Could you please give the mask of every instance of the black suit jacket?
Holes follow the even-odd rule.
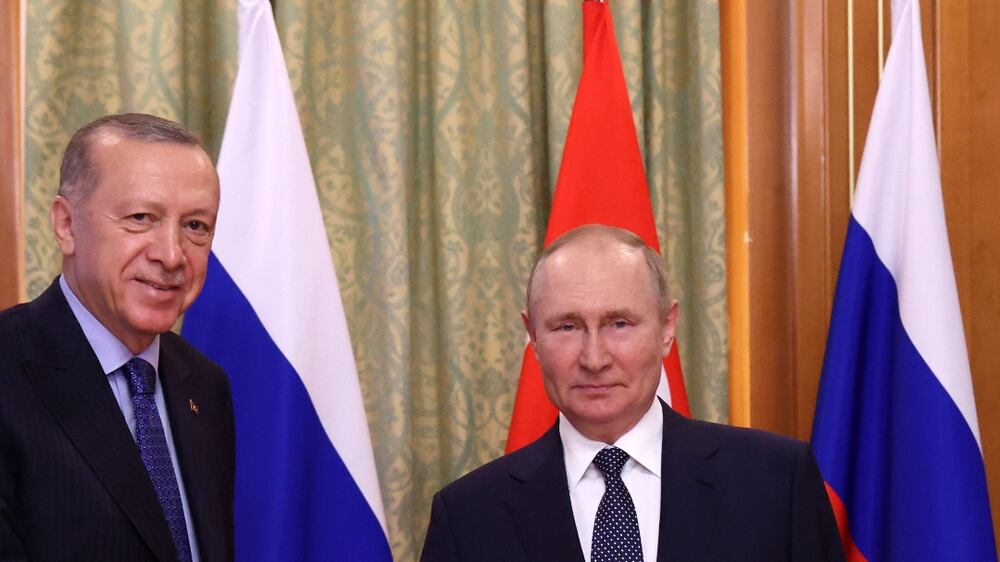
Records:
[[[658,561],[843,561],[836,525],[817,467],[808,445],[773,434],[685,419],[663,404],[664,415]],[[426,562],[468,561],[473,562],[580,562],[584,561],[571,508],[561,440],[556,425],[540,439],[520,450],[489,463],[447,486],[434,496],[430,523],[421,559]]]
[[[0,312],[0,559],[133,561],[177,559],[169,528],[138,450],[100,365],[56,282],[34,301]],[[227,561],[233,558],[233,529],[234,427],[230,392],[226,373],[173,333],[161,335],[159,374],[202,561]]]

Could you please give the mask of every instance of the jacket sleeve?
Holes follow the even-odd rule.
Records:
[[[420,560],[424,562],[457,562],[459,558],[455,546],[449,518],[441,492],[437,492],[433,499],[430,520]]]
[[[13,514],[5,499],[7,496],[9,480],[6,473],[6,468],[0,465],[0,561],[19,561],[28,560],[24,547],[23,542],[15,528],[16,524]]]
[[[792,516],[792,561],[818,561],[841,562],[845,560],[845,555],[827,492],[814,457],[808,445],[802,444],[796,456],[796,465],[794,471]]]

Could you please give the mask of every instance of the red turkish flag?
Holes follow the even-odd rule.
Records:
[[[595,223],[621,227],[636,233],[653,249],[659,250],[656,228],[625,80],[615,38],[612,16],[608,2],[585,0],[583,4],[583,67],[565,144],[545,241],[546,246],[561,235],[578,226]],[[537,439],[554,423],[558,411],[545,394],[540,368],[529,344],[525,351],[506,448],[508,454]],[[688,417],[690,413],[676,341],[664,363],[670,402],[674,409]]]

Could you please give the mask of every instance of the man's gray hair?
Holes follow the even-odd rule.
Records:
[[[550,256],[561,248],[578,239],[599,234],[603,234],[626,247],[641,251],[651,275],[657,292],[658,302],[658,311],[661,318],[665,317],[673,300],[664,264],[660,255],[646,244],[639,236],[632,232],[622,228],[599,224],[588,224],[573,229],[556,238],[552,243],[543,250],[536,260],[528,280],[526,296],[526,308],[530,311],[532,300],[532,291],[535,278],[541,264]]]
[[[100,180],[98,167],[94,161],[92,148],[95,139],[102,135],[108,134],[143,142],[158,143],[171,143],[204,148],[199,137],[176,122],[163,118],[147,114],[135,113],[125,113],[101,117],[83,126],[72,137],[64,153],[60,170],[60,181],[58,194],[70,200],[81,199],[87,196]]]

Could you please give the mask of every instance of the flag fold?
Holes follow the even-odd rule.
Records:
[[[812,446],[824,476],[850,560],[887,561],[996,560],[996,555],[976,410],[945,220],[920,24],[920,10],[917,0],[893,1],[893,38],[875,103],[860,170],[837,285],[813,429]]]
[[[227,370],[231,380],[237,435],[237,466],[235,519],[237,560],[391,560],[382,505],[365,412],[344,312],[312,172],[271,8],[267,0],[240,0],[238,6],[240,51],[238,72],[219,159],[222,200],[205,289],[185,317],[181,334]]]

